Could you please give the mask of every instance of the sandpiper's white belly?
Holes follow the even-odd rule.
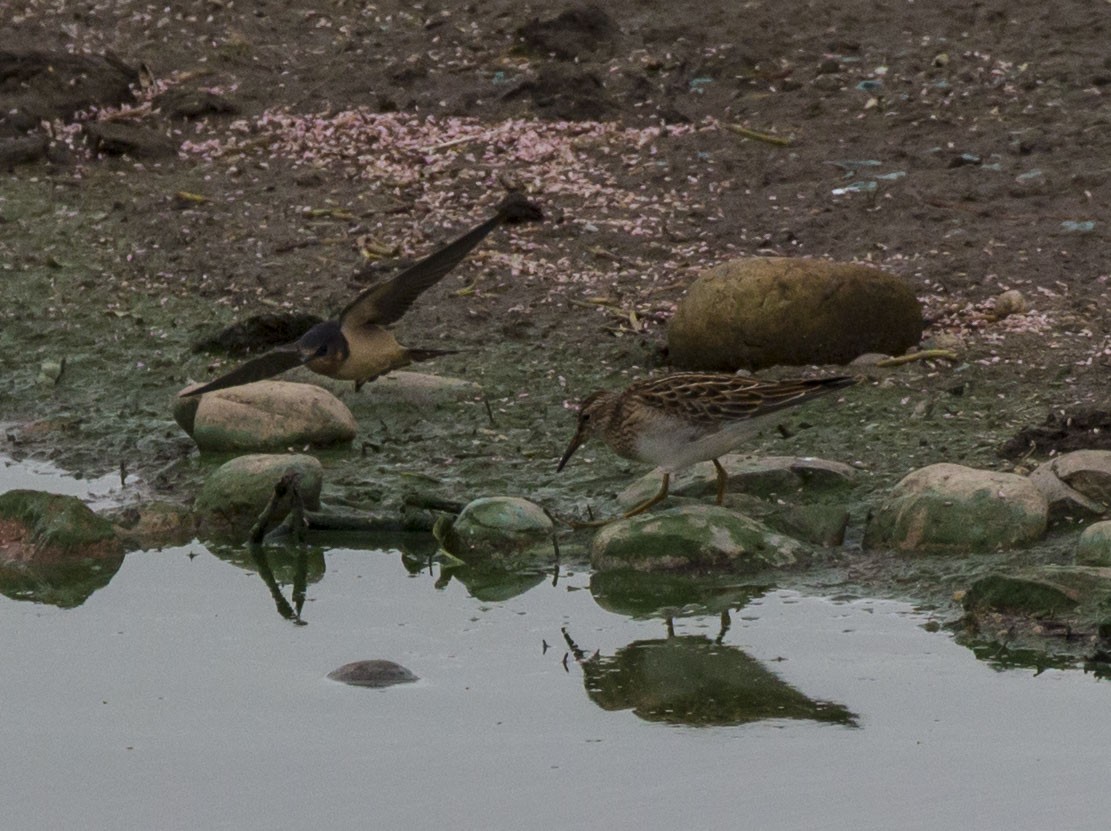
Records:
[[[764,418],[757,418],[728,424],[713,432],[707,433],[705,428],[676,424],[670,430],[656,429],[644,431],[636,440],[636,455],[640,460],[654,464],[664,472],[674,472],[699,462],[714,459],[733,451],[763,426]]]

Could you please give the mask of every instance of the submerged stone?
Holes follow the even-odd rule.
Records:
[[[1044,496],[1029,479],[1013,474],[980,470],[943,462],[914,471],[899,482],[870,518],[863,542],[867,548],[889,547],[902,551],[933,552],[963,552],[992,551],[1032,543],[1043,534],[1047,526],[1048,505]]]
[[[207,478],[193,506],[201,532],[222,536],[228,535],[243,536],[247,534],[271,498],[275,486],[287,472],[293,471],[299,475],[297,486],[306,510],[319,510],[324,469],[316,458],[302,454],[250,454],[235,458],[221,466]]]
[[[16,489],[0,494],[0,562],[45,565],[92,559],[116,559],[122,555],[123,545],[111,522],[99,516],[77,498],[31,490]]]
[[[357,424],[349,409],[332,393],[316,385],[268,380],[220,390],[195,397],[175,398],[173,414],[175,420],[203,451],[221,452],[274,450],[306,445],[324,447],[351,441],[357,433]]]
[[[718,568],[742,572],[752,572],[795,565],[809,556],[809,549],[802,542],[774,532],[762,523],[727,508],[704,505],[687,505],[616,521],[604,527],[593,539],[591,561],[598,570],[631,569],[646,571],[697,568]]]
[[[983,609],[1036,616],[1055,614],[1072,610],[1078,605],[1077,596],[1063,587],[1041,577],[1004,575],[997,574],[986,576],[975,581],[964,596],[963,605],[969,610]]]
[[[418,677],[406,668],[394,662],[380,659],[374,659],[348,663],[327,674],[328,678],[348,685],[377,688],[418,681]]]
[[[464,560],[494,559],[503,561],[554,554],[553,523],[541,507],[525,499],[514,497],[501,496],[479,498],[467,504],[453,524],[444,532],[442,541],[446,550]]]

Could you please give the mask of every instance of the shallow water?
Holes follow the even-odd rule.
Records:
[[[5,828],[255,829],[321,827],[548,829],[758,828],[763,829],[1104,828],[1111,799],[1105,784],[1111,728],[1105,716],[1111,686],[1075,671],[997,671],[943,635],[923,630],[923,617],[904,604],[870,599],[839,601],[781,591],[748,600],[723,633],[717,611],[676,618],[672,640],[661,618],[636,619],[599,606],[588,574],[564,571],[506,585],[464,583],[394,552],[336,548],[308,556],[304,626],[282,617],[272,587],[291,605],[296,556],[273,551],[270,561],[279,582],[268,588],[242,552],[231,562],[197,545],[129,555],[110,583],[73,610],[0,598],[4,672],[0,676],[0,790]],[[678,647],[687,659],[776,673],[788,698],[827,702],[856,723],[823,723],[805,715],[693,727],[700,714],[659,707],[667,683],[643,656]],[[409,667],[421,681],[380,690],[344,686],[324,677],[340,664],[367,658],[388,658]],[[563,633],[582,651],[576,662]],[[615,694],[607,672],[623,677]]]
[[[128,488],[138,482],[138,477],[125,473],[126,484],[122,481],[119,473],[101,475],[91,478],[79,478],[67,472],[48,461],[29,459],[17,461],[0,454],[0,493],[15,489],[31,489],[79,497],[96,510],[117,505],[125,495]]]

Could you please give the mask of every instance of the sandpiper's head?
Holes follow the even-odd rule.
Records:
[[[316,324],[296,342],[304,363],[312,369],[322,374],[329,375],[339,367],[349,356],[349,348],[346,339],[342,333],[339,322],[334,320]]]
[[[596,391],[587,397],[580,405],[576,432],[557,466],[557,472],[561,471],[569,459],[585,440],[604,431],[614,415],[618,397],[617,393],[605,391]]]

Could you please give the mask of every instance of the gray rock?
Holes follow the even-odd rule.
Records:
[[[593,566],[598,570],[629,569],[647,571],[695,568],[714,568],[742,572],[752,572],[795,565],[809,556],[809,550],[803,543],[774,532],[762,523],[723,507],[704,505],[688,505],[616,521],[604,527],[593,539],[591,558]]]
[[[777,456],[757,458],[740,454],[729,454],[718,459],[727,472],[727,494],[746,493],[766,498],[784,496],[804,491],[833,489],[851,484],[858,472],[850,466],[842,463],[809,457]],[[698,498],[716,496],[716,471],[711,462],[702,462],[674,475],[670,482],[669,493],[676,496]],[[622,508],[628,509],[648,499],[658,491],[660,484],[660,473],[651,472],[632,484],[618,495],[617,499]]]
[[[219,452],[275,450],[308,445],[321,447],[350,442],[357,433],[357,424],[349,409],[331,393],[316,385],[266,380],[188,398],[176,397],[173,415],[178,424],[191,436],[201,450]]]
[[[194,504],[194,508],[201,532],[218,536],[245,537],[271,498],[275,486],[287,471],[293,470],[300,475],[298,486],[305,509],[318,510],[324,472],[319,461],[312,456],[297,454],[252,454],[235,458],[221,466],[207,478]]]
[[[403,683],[411,683],[420,679],[409,670],[395,662],[379,659],[352,662],[344,665],[329,673],[327,678],[349,685],[376,688],[381,688]]]
[[[798,258],[754,258],[729,261],[707,270],[694,282],[680,302],[668,330],[669,356],[676,366],[692,369],[732,371],[741,368],[753,370],[775,365],[844,364],[867,352],[899,354],[919,342],[923,326],[921,307],[910,286],[894,276],[867,266]]]
[[[1054,523],[1071,518],[1088,518],[1101,515],[1106,510],[1105,506],[1089,498],[1079,491],[1071,487],[1058,476],[1057,463],[1062,457],[1058,457],[1039,466],[1029,476],[1030,481],[1034,484],[1047,500],[1049,513],[1049,521]]]
[[[471,400],[482,395],[482,387],[473,381],[402,370],[398,370],[376,379],[369,391],[373,397],[375,404],[396,403],[422,406],[443,403]]]
[[[549,556],[554,553],[553,522],[538,505],[522,498],[502,496],[480,498],[468,503],[453,524],[441,536],[446,551],[466,561],[496,560],[505,561],[530,558],[539,555]]]
[[[1106,567],[1111,565],[1111,521],[1101,521],[1088,526],[1082,533],[1077,543],[1076,554],[1076,563],[1080,565]]]
[[[1057,476],[1070,487],[1089,499],[1102,505],[1105,510],[1111,503],[1111,450],[1078,450],[1061,455],[1050,463]]]
[[[1048,516],[1048,505],[1044,496],[1029,479],[1015,474],[979,470],[953,464],[935,464],[913,472],[902,479],[874,513],[867,526],[864,543],[867,548],[889,547],[902,551],[935,552],[972,552],[1005,549],[1033,542],[1045,532]]]

